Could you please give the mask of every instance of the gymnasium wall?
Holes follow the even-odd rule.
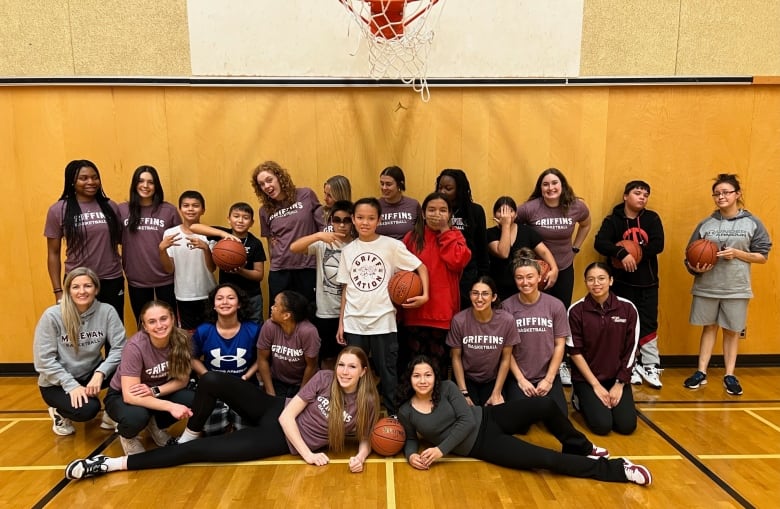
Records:
[[[241,200],[256,204],[248,182],[251,169],[265,159],[276,159],[291,171],[297,184],[321,190],[324,179],[339,172],[351,178],[356,196],[378,193],[377,176],[382,167],[397,163],[408,172],[408,195],[424,198],[442,167],[461,167],[469,174],[476,199],[489,211],[498,195],[509,194],[520,202],[529,194],[538,173],[551,165],[562,169],[591,209],[595,227],[620,198],[624,181],[641,177],[653,185],[650,206],[661,213],[667,232],[667,249],[661,256],[660,343],[664,355],[695,355],[700,330],[687,325],[691,277],[681,267],[684,245],[695,223],[714,208],[708,191],[714,174],[733,170],[741,176],[748,208],[762,218],[776,240],[778,207],[774,192],[780,188],[780,87],[770,85],[686,86],[434,87],[428,104],[405,87],[200,87],[185,79],[184,86],[78,86],[78,80],[88,76],[146,78],[211,76],[366,77],[365,48],[337,0],[237,1],[224,5],[208,1],[0,0],[0,18],[7,21],[0,35],[0,123],[0,160],[6,193],[0,204],[0,219],[6,248],[0,254],[0,364],[31,363],[32,333],[41,311],[54,302],[46,273],[43,228],[46,209],[61,193],[63,169],[68,160],[87,157],[98,164],[106,191],[117,203],[127,199],[130,174],[141,163],[160,169],[167,199],[173,202],[184,189],[200,189],[208,199],[205,222],[222,225],[230,203]],[[483,76],[494,79],[593,76],[768,76],[780,74],[780,2],[752,0],[613,0],[480,0],[448,0],[440,16],[430,59],[430,75],[448,78]],[[768,264],[754,267],[754,291],[743,354],[780,354],[780,328],[776,320],[780,267],[773,255]],[[578,273],[595,257],[591,234],[575,265]],[[70,86],[47,85],[50,76],[63,76]],[[585,292],[579,280],[575,297]],[[130,307],[125,320],[132,331]],[[771,76],[754,82],[773,83]]]

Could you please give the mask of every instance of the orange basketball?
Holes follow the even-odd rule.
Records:
[[[212,258],[217,266],[221,269],[227,271],[231,271],[245,265],[247,258],[246,250],[243,243],[228,239],[222,239],[216,243],[212,251]]]
[[[415,272],[409,271],[397,271],[391,278],[388,284],[388,289],[390,297],[393,303],[397,305],[402,305],[408,298],[420,296],[423,293],[422,282],[420,278]]]
[[[689,264],[694,268],[698,264],[704,265],[709,264],[713,265],[717,263],[718,260],[717,253],[719,249],[715,242],[705,239],[698,239],[689,245],[686,250],[686,258]]]
[[[617,241],[616,245],[624,248],[627,252],[633,256],[638,265],[642,258],[642,249],[640,245],[636,242],[632,240],[622,240],[618,242]],[[612,266],[618,269],[623,269],[623,265],[621,259],[616,258],[612,258]]]
[[[386,417],[381,419],[374,425],[371,436],[371,448],[378,454],[384,456],[392,456],[401,451],[404,445],[406,437],[404,428],[396,418]]]
[[[540,275],[541,275],[541,279],[538,285],[539,290],[544,289],[546,282],[545,282],[550,270],[549,264],[545,261],[540,259],[536,259],[537,264],[538,264],[541,270]]]

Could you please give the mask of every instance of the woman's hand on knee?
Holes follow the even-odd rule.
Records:
[[[71,404],[74,408],[80,408],[88,402],[88,396],[87,389],[82,386],[78,386],[69,393]]]

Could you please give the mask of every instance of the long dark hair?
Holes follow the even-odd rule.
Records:
[[[415,225],[412,231],[411,237],[410,237],[415,246],[417,253],[419,253],[424,249],[425,227],[425,217],[424,217],[426,208],[429,202],[435,199],[441,199],[447,204],[451,218],[452,214],[452,211],[449,203],[444,195],[438,192],[432,192],[424,200],[421,207],[422,213],[418,215]]]
[[[218,284],[210,293],[208,297],[209,307],[207,315],[207,321],[215,324],[218,319],[218,314],[214,308],[216,293],[223,288],[230,288],[235,292],[238,302],[237,318],[239,322],[245,322],[250,320],[249,300],[246,292],[234,284],[229,282]]]
[[[284,307],[291,315],[293,321],[297,324],[303,321],[310,320],[314,315],[313,310],[314,312],[313,306],[305,296],[298,292],[290,290],[285,290],[279,293]]]
[[[134,172],[131,181],[129,193],[129,208],[128,229],[132,232],[136,232],[140,226],[141,216],[141,198],[137,190],[139,180],[142,173],[149,173],[152,177],[154,188],[154,193],[152,197],[152,210],[156,211],[159,206],[164,200],[164,193],[157,170],[153,167],[148,165],[141,165]]]
[[[121,240],[121,234],[117,215],[109,203],[109,199],[104,192],[99,171],[95,164],[88,160],[73,160],[66,165],[64,173],[64,184],[62,193],[59,200],[64,201],[63,230],[68,249],[73,250],[74,255],[78,256],[82,253],[87,241],[86,236],[86,228],[79,220],[82,213],[75,191],[75,185],[80,169],[84,167],[93,168],[101,182],[96,194],[95,199],[104,215],[109,230],[112,247],[115,251]]]
[[[408,401],[414,396],[415,392],[411,383],[411,377],[415,367],[420,364],[428,364],[432,369],[434,373],[434,384],[431,396],[434,409],[440,401],[441,397],[441,380],[437,363],[426,355],[417,355],[409,362],[396,391],[396,406],[399,407],[404,403]]]
[[[498,296],[498,291],[496,282],[491,276],[487,275],[480,275],[474,282],[469,290],[470,292],[476,284],[484,284],[488,286],[494,296]],[[500,299],[496,298],[497,299],[492,300],[491,307],[493,309],[497,309],[501,308],[501,304]]]
[[[456,211],[460,213],[460,217],[464,220],[464,227],[470,229],[477,223],[474,211],[474,205],[471,187],[467,177],[464,171],[460,169],[443,169],[436,180],[436,191],[438,191],[440,180],[444,177],[450,177],[455,181],[456,187],[456,194],[455,203],[451,203],[451,215],[455,215]]]
[[[529,197],[529,201],[536,198],[542,198],[542,193],[541,188],[544,177],[551,174],[557,177],[561,183],[561,195],[559,203],[564,215],[566,215],[570,206],[578,199],[573,189],[569,184],[564,174],[558,168],[548,168],[541,173],[537,180],[533,191]]]

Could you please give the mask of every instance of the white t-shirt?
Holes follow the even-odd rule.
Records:
[[[367,242],[356,239],[343,248],[337,276],[338,283],[345,284],[346,298],[343,322],[345,332],[364,335],[373,335],[397,332],[395,309],[389,295],[387,287],[390,278],[398,270],[414,271],[423,263],[411,253],[401,241],[380,235],[375,241]]]
[[[317,282],[315,295],[316,301],[316,316],[320,318],[339,318],[343,285],[336,281],[340,263],[341,253],[345,243],[339,241],[329,244],[322,241],[317,241],[308,246],[308,254],[316,256]]]
[[[211,249],[215,242],[209,243],[206,237],[202,235],[183,233],[181,225],[165,230],[163,236],[180,235],[179,246],[171,246],[167,248],[167,254],[174,262],[174,291],[176,299],[182,301],[193,301],[207,299],[210,291],[217,286],[213,273],[208,270],[204,258],[204,252],[200,249],[192,249],[188,247],[188,243],[185,237],[194,236],[208,243]]]

